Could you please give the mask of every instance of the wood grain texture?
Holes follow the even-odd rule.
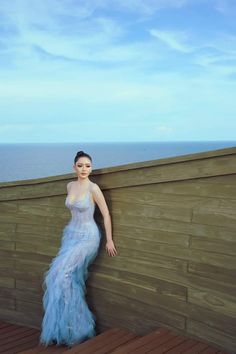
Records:
[[[236,147],[208,152],[106,168],[93,171],[90,179],[99,184],[103,191],[112,217],[113,236],[118,252],[117,257],[109,257],[105,251],[105,240],[103,220],[100,211],[96,208],[95,219],[103,231],[99,254],[89,269],[89,277],[87,283],[87,299],[97,318],[97,328],[122,327],[142,335],[159,326],[177,330],[181,334],[190,334],[230,350],[235,346],[236,306]],[[2,319],[40,328],[43,313],[42,302],[43,290],[42,285],[43,275],[60,246],[62,231],[70,218],[70,211],[65,207],[66,187],[68,182],[75,179],[74,173],[31,180],[0,183],[0,311]]]

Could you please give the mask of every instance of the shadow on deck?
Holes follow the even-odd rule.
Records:
[[[164,328],[157,329],[144,336],[139,336],[132,332],[124,329],[116,328],[112,328],[80,344],[74,346],[70,348],[65,345],[55,346],[57,345],[51,345],[47,347],[38,344],[39,340],[40,331],[36,329],[24,326],[17,325],[6,322],[0,322],[0,353],[9,354],[21,353],[21,354],[50,353],[65,353],[72,354],[76,353],[87,354],[142,354],[146,353],[155,354],[161,353],[172,354],[196,354],[200,353],[209,354],[222,354],[226,353],[203,342],[183,336],[177,334]]]

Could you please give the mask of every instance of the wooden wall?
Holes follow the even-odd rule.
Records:
[[[87,285],[87,298],[90,306],[97,318],[97,328],[98,332],[112,326],[127,328],[140,334],[145,334],[157,327],[162,326],[171,328],[178,332],[206,340],[233,353],[236,347],[236,213],[236,147],[207,152],[95,170],[90,178],[102,188],[110,210],[113,226],[113,236],[118,252],[117,257],[109,257],[105,251],[105,235],[103,238],[99,254],[91,268]],[[66,194],[66,184],[77,177],[74,174],[38,179],[4,183],[0,183],[0,318],[16,323],[27,324],[40,329],[43,312],[42,305],[42,276],[60,246],[61,232],[70,219],[70,212],[64,205]],[[96,209],[95,218],[102,227],[101,214]]]

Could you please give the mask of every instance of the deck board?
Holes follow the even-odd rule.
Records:
[[[128,330],[120,328],[111,328],[100,334],[92,338],[70,348],[65,345],[50,345],[46,347],[39,344],[40,331],[37,329],[0,321],[0,354],[58,354],[62,353],[75,354],[143,354],[147,353],[152,354],[200,354],[227,354],[227,353],[206,343],[174,333],[168,329],[160,328],[153,331],[143,336],[140,336]]]

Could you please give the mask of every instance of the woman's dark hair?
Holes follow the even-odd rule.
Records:
[[[91,156],[83,151],[78,151],[74,159],[74,164],[76,164],[77,160],[81,157],[85,157],[89,158],[92,163],[92,159]]]

